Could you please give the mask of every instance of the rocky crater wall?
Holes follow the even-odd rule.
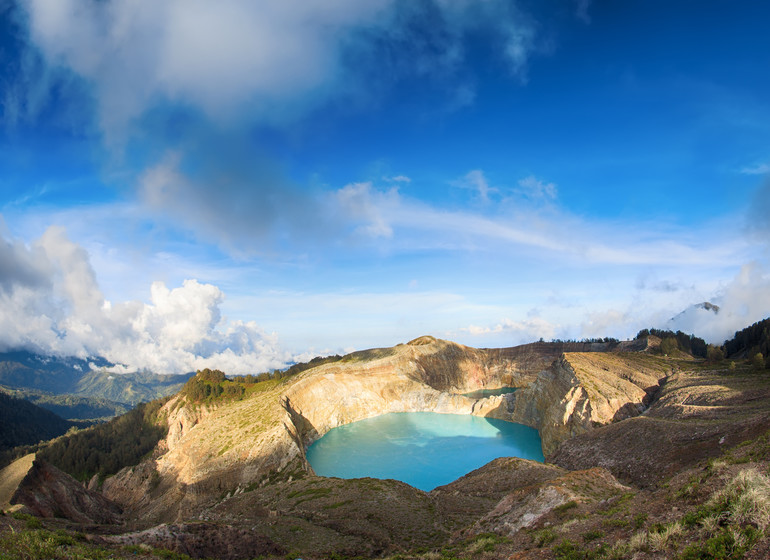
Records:
[[[548,365],[544,365],[560,347],[556,345],[537,347],[532,345],[517,352],[476,350],[432,339],[415,346],[402,345],[386,356],[357,363],[336,363],[314,370],[295,383],[284,395],[284,404],[292,419],[292,431],[301,450],[334,427],[391,412],[429,412],[467,414],[496,418],[528,425],[539,431],[545,457],[553,454],[561,442],[603,424],[641,413],[666,372],[652,357],[634,352],[578,352],[562,353]],[[520,387],[515,393],[482,399],[472,399],[457,393],[482,387],[498,387],[504,385]],[[520,367],[524,357],[529,367]],[[543,368],[536,372],[532,371],[532,366]]]
[[[473,349],[427,336],[408,344],[359,352],[301,373],[266,392],[238,401],[211,407],[190,407],[174,399],[168,403],[169,434],[152,459],[106,480],[102,492],[138,517],[172,522],[187,518],[192,511],[204,512],[224,495],[240,492],[300,458],[308,468],[305,457],[307,446],[334,427],[387,413],[420,411],[477,415],[525,424],[539,431],[546,460],[555,453],[562,442],[602,424],[640,413],[666,372],[651,356],[634,352],[562,352],[566,348],[586,349],[586,345],[538,343],[510,349],[489,350]],[[516,393],[482,399],[467,398],[461,394],[469,390],[515,386]]]

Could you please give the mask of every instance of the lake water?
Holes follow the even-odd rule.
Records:
[[[468,415],[442,414],[427,412],[412,412],[387,414],[334,428],[310,446],[307,451],[307,458],[316,473],[321,476],[348,478],[372,477],[397,479],[426,491],[448,483],[482,466],[495,458],[510,456],[543,461],[540,438],[536,429],[513,423]]]

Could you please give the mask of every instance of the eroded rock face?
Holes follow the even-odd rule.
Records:
[[[600,468],[594,468],[583,471],[570,472],[543,482],[519,488],[503,497],[494,509],[477,521],[464,535],[468,536],[488,532],[504,535],[512,535],[524,528],[532,527],[545,516],[560,508],[577,507],[581,504],[597,502],[627,492],[630,488],[619,483],[608,470]]]
[[[644,410],[646,403],[658,388],[661,381],[666,375],[668,366],[653,357],[634,353],[583,353],[565,353],[547,369],[541,372],[535,381],[527,387],[511,395],[505,395],[504,401],[506,409],[487,414],[535,427],[540,433],[544,454],[547,458],[554,453],[561,443],[579,434],[585,433],[600,425],[637,415]]]
[[[102,524],[115,523],[120,520],[121,509],[115,504],[99,493],[91,491],[62,471],[40,459],[35,459],[30,470],[21,482],[10,501],[11,504],[23,504],[28,511],[37,516],[47,518],[62,517],[80,523],[97,523]]]
[[[296,430],[305,446],[334,427],[391,412],[435,412],[487,416],[500,407],[501,399],[471,399],[461,394],[483,388],[495,388],[504,386],[525,387],[535,381],[540,370],[548,366],[557,352],[555,346],[544,345],[492,350],[475,349],[429,337],[422,337],[410,343],[387,349],[377,349],[353,354],[340,361],[308,371],[284,393],[285,404],[295,420]]]

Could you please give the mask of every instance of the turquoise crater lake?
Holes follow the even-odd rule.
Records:
[[[499,457],[515,457],[543,461],[540,436],[534,428],[499,420],[468,415],[446,414],[427,412],[389,413],[332,429],[307,449],[307,460],[319,476],[346,478],[368,477],[400,480],[424,491],[446,484]]]

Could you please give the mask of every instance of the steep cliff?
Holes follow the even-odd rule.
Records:
[[[564,354],[547,369],[542,371],[531,385],[513,394],[501,397],[498,409],[487,414],[534,427],[539,430],[546,459],[553,453],[563,441],[601,425],[640,414],[671,368],[667,361],[649,355],[636,353],[602,353],[571,352]]]
[[[94,523],[107,524],[119,521],[121,511],[119,507],[97,492],[89,490],[69,476],[53,466],[40,459],[35,459],[31,467],[19,484],[10,500],[10,504],[21,504],[32,514],[46,518],[62,517],[80,523]]]

